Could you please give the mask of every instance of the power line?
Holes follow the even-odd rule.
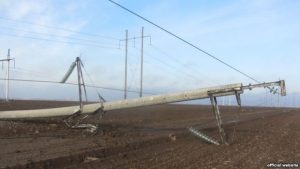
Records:
[[[34,76],[44,77],[46,76],[41,74],[35,73],[27,72],[20,69],[11,69],[10,67],[10,71],[14,71],[12,72],[17,73],[24,74]]]
[[[41,80],[25,79],[21,79],[11,78],[8,80],[12,81],[27,82],[41,83],[58,84],[62,84],[73,85],[78,86],[78,84],[76,83],[67,82],[63,83],[57,81]],[[108,87],[92,85],[85,84],[87,85],[84,86],[92,88],[97,88],[107,90],[123,92],[125,91],[123,89]],[[135,93],[139,93],[139,91],[129,90],[128,91],[128,92]],[[4,81],[8,79],[7,78],[0,78],[0,81]],[[144,92],[144,93],[153,95],[154,94],[156,93],[148,92]]]
[[[152,44],[150,45],[148,45],[157,51],[158,52],[167,57],[171,60],[178,63],[178,64],[182,64],[180,65],[184,66],[179,60],[174,57],[171,57],[170,54],[167,53],[158,47]],[[205,79],[210,79],[208,80],[215,81],[213,80],[208,77],[204,75],[200,72],[199,71],[199,70],[192,67],[188,67],[191,69],[189,70],[194,69],[191,71],[198,72],[196,73],[202,75],[200,76],[205,76]],[[220,83],[218,82],[210,82],[214,84],[219,84],[220,86]],[[187,70],[189,69],[185,69],[183,70]]]
[[[54,76],[48,73],[50,72],[47,73],[43,72],[44,73],[33,70],[26,69],[18,67],[13,67],[15,68],[10,68],[10,70],[19,72],[32,75],[32,74],[41,76],[45,77],[45,76],[49,77],[50,76]]]
[[[29,36],[22,36],[14,34],[9,34],[0,32],[0,34],[7,36],[9,36],[21,38],[31,39],[35,40],[39,40],[49,42],[61,43],[68,44],[78,45],[85,46],[96,47],[110,49],[118,49],[119,51],[119,48],[115,47],[105,46],[93,44],[81,43],[77,42],[65,41],[55,40],[51,39],[41,38]]]
[[[150,55],[148,52],[144,52],[145,57],[146,56],[145,58],[150,58],[166,66],[167,67],[168,67],[176,71],[176,73],[181,73],[182,75],[186,75],[185,76],[190,78],[191,79],[196,80],[199,78],[197,77],[193,74],[188,73],[186,70],[187,69],[180,70],[182,69],[179,69],[175,66],[164,61],[158,57]],[[169,72],[169,73],[173,75],[175,74],[170,71]],[[137,50],[139,49],[135,48],[133,49]],[[208,84],[207,82],[204,83]]]
[[[22,20],[18,20],[9,18],[1,17],[0,15],[0,20],[4,20],[9,21],[20,23],[26,24],[33,25],[37,26],[42,27],[53,29],[61,30],[64,31],[71,32],[79,34],[81,34],[89,36],[95,36],[100,37],[105,39],[118,40],[120,39],[112,37],[97,34],[93,33],[92,33],[77,31],[73,30],[60,27],[53,26],[40,24],[35,23],[27,21]]]
[[[82,67],[86,74],[93,86],[95,86],[95,84],[88,72],[86,70],[83,63],[82,64],[82,60],[81,63]],[[105,100],[102,95],[98,92],[97,88],[94,88],[100,100],[100,101],[104,101],[105,103]]]
[[[24,30],[22,29],[18,29],[10,27],[0,27],[0,29],[11,30],[9,31],[13,30],[27,33],[41,35],[53,37],[55,37],[69,39],[81,41],[85,41],[89,43],[103,44],[102,45],[104,44],[103,42],[87,39],[78,38],[66,36],[52,34],[37,32]],[[119,45],[120,47],[120,44],[105,43],[106,46],[107,44],[112,45],[117,45],[115,46]]]
[[[254,78],[231,65],[224,61],[209,53],[197,46],[186,40],[175,34],[164,28],[144,17],[131,10],[112,0],[107,0],[114,4],[132,14],[153,25],[156,27],[169,34],[183,42],[192,47],[205,54],[230,68],[241,74],[254,81],[258,83],[260,83],[260,81],[259,81]]]
[[[157,57],[151,56],[153,57],[149,57],[149,53],[145,52],[145,56],[148,56],[148,58],[152,58],[156,60],[158,62],[170,68],[175,70],[177,73],[181,73],[191,78],[191,79],[195,79],[193,80],[197,79],[196,76],[192,75],[193,74],[188,74],[187,72],[179,70],[178,68],[162,60]]]

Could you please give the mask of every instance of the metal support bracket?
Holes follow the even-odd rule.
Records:
[[[240,94],[244,91],[240,90],[233,89],[231,90],[224,90],[208,91],[208,94],[211,102],[212,108],[214,114],[216,119],[219,132],[220,137],[221,139],[221,143],[224,144],[228,144],[227,141],[227,137],[223,127],[223,124],[219,109],[218,103],[217,101],[217,97],[229,95],[235,95],[239,109],[241,108],[241,99]]]
[[[226,135],[222,125],[223,125],[222,122],[221,116],[219,110],[219,108],[217,102],[217,98],[211,94],[210,95],[210,99],[213,111],[214,114],[217,122],[219,132],[221,140],[221,143],[223,143],[227,144],[226,139]]]
[[[89,116],[90,115],[86,115],[80,119],[75,123],[71,124],[74,119],[80,116],[82,111],[83,110],[79,109],[65,120],[64,121],[68,127],[75,129],[83,129],[83,128],[87,129],[87,131],[91,133],[95,133],[98,129],[98,127],[97,125],[89,124],[82,124],[81,122]],[[101,120],[102,118],[106,112],[102,109],[104,108],[103,103],[107,101],[98,93],[100,100],[100,102],[98,102],[102,105],[96,110],[91,114],[98,114],[99,112],[100,118]]]
[[[235,90],[235,94],[238,106],[241,106],[241,100],[240,93],[236,91]]]

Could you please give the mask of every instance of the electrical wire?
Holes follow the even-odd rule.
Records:
[[[32,76],[37,77],[35,76],[41,77],[45,77],[45,75],[38,74],[34,74],[29,72],[27,72],[17,69],[11,69],[10,67],[10,71],[12,71],[13,75],[15,73],[19,74],[23,74]]]
[[[55,84],[59,84],[76,85],[76,86],[79,84],[75,83],[68,82],[62,83],[57,81],[41,80],[26,79],[22,79],[10,78],[11,79],[4,78],[0,78],[0,81],[8,80],[12,81],[27,82],[44,83]],[[108,87],[100,86],[90,85],[86,84],[88,85],[84,85],[87,87],[96,88],[107,90],[123,92],[125,91],[123,89]],[[130,90],[126,90],[129,92],[134,93],[139,93],[139,91]],[[156,93],[148,92],[144,92],[145,94],[149,94],[153,95]]]
[[[60,27],[53,26],[40,24],[35,23],[27,21],[22,20],[18,20],[9,18],[1,17],[0,15],[0,20],[4,20],[9,21],[20,23],[26,24],[33,25],[37,26],[42,27],[53,29],[60,30],[64,31],[71,32],[84,35],[91,36],[95,36],[100,37],[105,39],[118,40],[120,39],[112,37],[96,34],[97,33],[92,33],[77,31],[73,30]]]
[[[221,63],[235,71],[256,82],[258,83],[262,83],[251,76],[226,62],[211,54],[197,46],[186,40],[168,30],[151,21],[148,19],[133,11],[112,0],[107,0],[110,2],[121,8],[130,13],[138,17],[156,27],[170,35],[174,37],[188,45],[205,54],[217,61]]]
[[[45,76],[49,77],[52,76],[52,77],[54,76],[48,73],[45,73],[44,71],[44,73],[31,70],[25,69],[19,67],[15,67],[13,68],[9,68],[11,72],[12,71],[20,72],[22,73],[31,75],[36,76],[45,77]]]
[[[38,40],[49,42],[61,43],[68,44],[84,46],[96,47],[101,48],[111,49],[115,49],[119,50],[119,48],[117,47],[104,46],[92,44],[83,43],[67,41],[54,40],[52,39],[40,38],[29,36],[22,36],[14,34],[9,34],[0,32],[0,34],[7,36],[11,36],[13,37],[29,39]]]
[[[92,84],[94,87],[95,85],[95,84],[88,72],[86,70],[84,66],[82,60],[81,63],[83,69],[89,80]],[[97,89],[98,88],[94,88],[101,102],[105,102],[106,100],[104,98]]]
[[[170,54],[167,53],[158,47],[152,44],[150,45],[148,45],[157,51],[158,52],[167,57],[171,60],[177,63],[182,65],[183,66],[184,66],[179,60],[174,57],[171,57]],[[199,71],[199,70],[192,67],[189,67],[192,72],[193,70],[193,73],[197,72],[197,74],[199,74],[203,77],[205,77],[205,79],[210,79],[208,80],[215,81],[213,80],[209,78],[210,77],[204,75],[200,72]],[[221,85],[219,84],[221,83],[214,81],[216,82],[208,82],[212,84],[216,84]],[[185,69],[183,70],[187,70],[189,69]],[[207,81],[206,83],[208,84]]]
[[[187,73],[187,72],[182,70],[182,69],[180,70],[176,67],[175,66],[164,61],[158,57],[154,56],[150,56],[150,54],[144,51],[144,56],[147,58],[156,59],[154,60],[176,71],[176,73],[180,73],[191,79],[195,80],[199,78],[200,77],[196,77],[195,75]],[[174,75],[174,72],[171,72],[172,75]],[[206,82],[205,82],[205,83],[209,84]]]
[[[168,67],[176,71],[176,72],[181,73],[192,78],[192,79],[196,79],[196,76],[195,76],[191,74],[189,74],[186,72],[179,70],[174,66],[173,65],[166,62],[162,60],[158,57],[150,55],[148,52],[144,51],[144,56],[146,56],[146,58],[156,59],[154,60],[166,66],[167,67]],[[134,49],[138,51],[141,49],[135,48]]]
[[[104,45],[112,45],[116,46],[121,44],[104,43],[99,41],[87,39],[78,38],[67,36],[58,35],[45,33],[31,31],[20,29],[18,29],[10,27],[4,27],[0,26],[0,29],[8,30],[10,31],[15,30],[13,31],[18,31],[26,33],[34,34],[38,35],[42,35],[47,36],[61,38],[75,40],[89,42],[87,43],[92,43]]]

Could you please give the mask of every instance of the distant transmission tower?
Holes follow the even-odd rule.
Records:
[[[0,60],[2,63],[2,68],[3,66],[3,62],[7,62],[7,66],[6,79],[6,83],[5,98],[6,102],[10,101],[9,100],[9,77],[10,73],[9,75],[10,67],[10,61],[13,60],[14,62],[14,68],[15,66],[15,58],[10,58],[10,49],[8,49],[7,57],[6,59],[2,59]]]
[[[121,42],[124,41],[125,41],[125,69],[124,86],[124,99],[127,99],[128,95],[128,83],[127,85],[128,79],[128,44],[130,40],[133,40],[134,49],[136,46],[136,41],[137,39],[141,39],[141,50],[140,69],[140,73],[139,96],[142,97],[143,95],[143,80],[144,64],[143,66],[144,60],[144,39],[147,38],[149,39],[149,43],[151,46],[151,36],[147,35],[145,37],[144,32],[144,27],[142,27],[141,30],[141,36],[136,37],[136,36],[129,38],[128,35],[128,30],[125,30],[125,39],[120,39],[119,42],[119,48],[121,48]]]
[[[143,59],[144,49],[144,27],[142,27],[141,32],[141,63],[140,78],[140,92],[139,96],[142,97],[143,95],[143,61],[144,57]]]
[[[125,79],[124,88],[124,99],[127,99],[127,69],[128,65],[127,67],[128,61],[128,30],[126,30],[125,33],[126,33],[125,38],[125,43],[126,41],[125,46],[125,77],[124,81]]]

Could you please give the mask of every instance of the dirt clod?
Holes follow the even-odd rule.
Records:
[[[176,136],[173,134],[169,134],[168,136],[171,141],[176,141]]]

